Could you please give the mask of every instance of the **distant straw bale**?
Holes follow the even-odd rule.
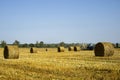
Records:
[[[96,44],[95,47],[94,52],[96,57],[97,56],[112,56],[114,53],[114,49],[113,45],[109,42],[100,42]]]
[[[47,47],[46,50],[47,51],[48,51]]]
[[[30,53],[37,53],[37,49],[33,47],[30,48]]]
[[[74,51],[74,47],[72,46],[71,45],[68,49],[68,51]]]
[[[4,58],[7,59],[18,59],[19,57],[19,49],[17,45],[8,45],[4,47]]]
[[[64,47],[58,47],[58,52],[64,52]]]
[[[80,46],[74,46],[74,51],[80,51]]]

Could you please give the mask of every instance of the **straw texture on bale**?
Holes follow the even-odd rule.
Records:
[[[75,46],[74,49],[74,51],[80,51],[80,47],[79,46]]]
[[[74,46],[73,48],[72,46],[68,48],[68,51],[74,51]]]
[[[30,49],[30,53],[37,53],[37,49],[32,47]]]
[[[112,56],[114,53],[114,49],[113,45],[109,42],[100,42],[96,44],[95,47],[94,52],[96,57],[97,56]]]
[[[58,47],[58,52],[64,52],[64,47]]]
[[[4,58],[7,59],[18,59],[19,57],[19,50],[18,46],[14,45],[8,45],[4,47]]]

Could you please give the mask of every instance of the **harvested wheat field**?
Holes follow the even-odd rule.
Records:
[[[114,55],[111,57],[95,57],[94,52],[95,51],[82,51],[82,50],[78,52],[71,51],[73,52],[68,51],[68,49],[66,49],[64,50],[66,51],[61,53],[57,52],[57,48],[46,48],[48,49],[47,53],[45,50],[47,49],[39,49],[39,52],[34,54],[31,54],[29,48],[20,48],[19,51],[19,59],[4,59],[3,54],[3,48],[0,48],[0,80],[120,80],[120,49],[115,49]]]

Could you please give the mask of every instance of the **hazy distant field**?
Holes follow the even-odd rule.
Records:
[[[3,56],[3,50],[4,49],[0,48],[0,80],[120,80],[120,49],[116,49],[115,52],[115,54],[111,57],[95,57],[94,55],[94,51],[85,51],[73,52],[75,51],[69,52],[66,48],[65,52],[58,53],[57,50],[58,49],[48,49],[47,53],[45,50],[46,49],[39,49],[38,53],[32,54],[29,53],[29,49],[25,48],[23,48],[19,49],[20,52],[19,59],[4,59]]]

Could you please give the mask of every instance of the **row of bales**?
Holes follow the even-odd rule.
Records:
[[[68,51],[80,51],[80,49],[81,51],[80,46],[77,46],[73,47],[72,46],[68,48]],[[57,48],[57,52],[65,52],[65,47],[61,46]],[[38,49],[34,47],[31,47],[30,49],[30,53],[37,53],[38,51]],[[46,51],[48,51],[47,47],[45,50]]]
[[[96,56],[104,56],[102,57],[107,56],[112,56],[114,53],[114,49],[113,45],[109,42],[100,42],[96,44],[94,50],[95,57]],[[3,54],[5,59],[18,59],[19,57],[19,50],[18,46],[14,46],[16,45],[12,46],[14,45],[8,45],[4,47],[4,49]],[[80,51],[80,47],[78,46],[73,46],[75,47],[72,46],[68,48],[68,51]],[[57,50],[59,52],[64,52],[65,50],[65,48],[63,47],[58,47]],[[35,53],[38,51],[34,49],[35,48],[30,48],[30,53]],[[47,52],[47,49],[46,50]]]
[[[80,49],[81,51],[80,46],[73,46],[75,47],[71,46],[68,48],[68,51],[80,51]],[[64,52],[65,50],[65,48],[63,47],[58,47],[58,52]]]

